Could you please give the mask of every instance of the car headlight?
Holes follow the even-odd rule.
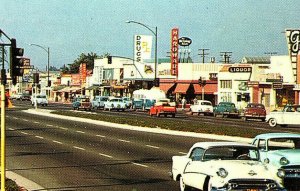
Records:
[[[227,177],[228,173],[224,168],[220,168],[217,173],[217,175],[223,178]]]
[[[285,165],[289,164],[289,162],[287,158],[283,157],[282,157],[279,162],[280,162],[281,165]]]
[[[278,169],[277,176],[281,178],[284,178],[285,176],[285,171],[282,169]]]

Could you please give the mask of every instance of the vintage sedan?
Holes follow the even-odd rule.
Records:
[[[90,101],[90,98],[85,96],[80,96],[82,97],[77,97],[73,100],[72,105],[72,106],[74,110],[79,110],[81,109],[86,110],[90,110],[92,109],[92,105]]]
[[[107,101],[105,102],[104,103],[104,110],[110,110],[108,111],[114,110],[121,111],[125,111],[126,107],[126,103],[122,100],[122,98],[113,97],[109,97]]]
[[[213,107],[211,102],[206,100],[197,100],[194,104],[190,106],[192,116],[195,113],[199,115],[199,114],[208,115],[213,115]]]
[[[289,190],[300,190],[300,134],[286,133],[268,133],[266,134],[262,134],[255,137],[252,143],[254,145],[259,149],[261,160],[269,165],[275,166],[276,168],[281,169],[285,171],[284,186]]]
[[[180,190],[185,191],[194,188],[206,191],[217,191],[240,190],[285,190],[282,184],[282,179],[284,175],[283,171],[280,169],[268,167],[259,161],[259,152],[257,148],[252,145],[234,142],[200,142],[193,145],[187,155],[181,156],[172,156],[172,171],[170,174],[174,181],[180,181]]]
[[[266,122],[268,122],[269,126],[274,127],[278,125],[284,127],[288,125],[300,125],[300,105],[286,105],[283,109],[282,111],[273,111],[269,113],[266,117]]]
[[[265,106],[263,104],[255,103],[249,103],[245,108],[241,114],[241,116],[246,122],[249,119],[258,119],[262,121],[265,121],[266,119],[266,113]]]
[[[107,101],[108,97],[109,96],[95,96],[91,103],[92,103],[92,107],[93,109],[97,109],[104,108],[104,102]]]
[[[215,118],[216,116],[221,115],[223,117],[227,117],[231,116],[234,117],[238,117],[239,115],[238,109],[236,107],[234,103],[228,102],[221,102],[216,106],[215,106],[213,111],[214,113]]]

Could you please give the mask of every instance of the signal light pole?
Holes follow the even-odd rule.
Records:
[[[49,74],[50,64],[50,49],[48,46],[47,48],[40,45],[31,43],[31,44],[28,45],[32,46],[36,46],[42,49],[47,52],[48,59],[47,60],[47,87],[48,87],[52,86],[50,84],[50,78],[49,80],[50,76]],[[49,98],[50,94],[50,90],[49,92],[47,91],[48,92],[47,95]]]

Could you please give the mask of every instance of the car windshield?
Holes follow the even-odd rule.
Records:
[[[201,102],[201,105],[210,105],[208,106],[213,105],[209,102]]]
[[[104,97],[99,99],[102,101],[107,101],[109,99],[105,97]]]
[[[252,147],[240,146],[225,146],[221,147],[213,147],[206,150],[203,157],[203,160],[259,160],[259,154],[257,149]]]
[[[268,141],[268,150],[275,150],[292,149],[300,149],[300,138],[273,138]]]
[[[46,95],[37,95],[37,98],[45,98],[46,100]]]

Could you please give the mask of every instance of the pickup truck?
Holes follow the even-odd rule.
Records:
[[[89,98],[87,97],[78,97],[76,98],[75,98],[72,104],[73,109],[75,110],[78,109],[76,110],[82,109],[87,110],[91,110],[92,106]]]
[[[158,117],[161,117],[159,116],[164,115],[166,118],[168,114],[169,115],[172,115],[170,116],[175,117],[176,111],[176,109],[175,102],[158,102],[156,103],[150,108],[149,113],[151,117],[155,115]]]

